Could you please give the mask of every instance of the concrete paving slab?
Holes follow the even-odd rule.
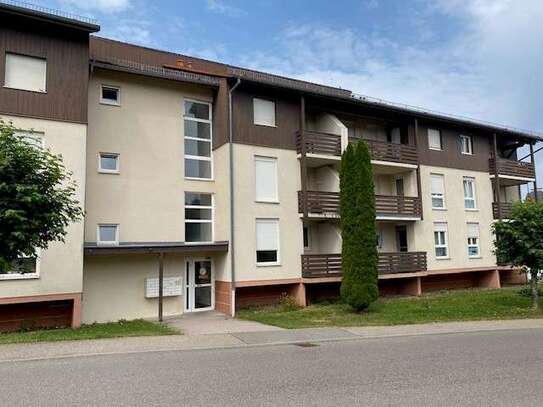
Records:
[[[478,332],[487,331],[525,329],[543,329],[543,319],[526,319],[522,320],[513,320],[479,321],[449,322],[438,323],[407,325],[387,326],[365,327],[353,327],[344,329],[358,336],[367,338],[376,337],[406,336],[413,335],[424,335],[454,333]]]
[[[283,329],[280,328],[251,321],[240,320],[215,311],[188,313],[178,317],[165,319],[165,323],[182,332],[187,336],[217,334],[224,334],[240,332],[259,332],[278,331]]]
[[[355,338],[358,336],[341,328],[310,328],[306,329],[298,329],[262,332],[233,333],[232,335],[247,344],[253,345],[275,343],[305,342],[331,340],[342,339]]]

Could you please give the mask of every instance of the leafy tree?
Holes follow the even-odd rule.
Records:
[[[516,203],[513,207],[510,218],[511,219],[494,222],[493,229],[495,236],[495,252],[499,262],[509,263],[515,266],[526,267],[529,271],[531,279],[532,304],[534,309],[539,308],[539,301],[538,286],[539,274],[543,268],[543,203],[537,203],[529,199],[522,203]]]
[[[343,277],[341,287],[341,297],[349,304],[358,311],[366,309],[378,296],[378,280],[377,267],[378,257],[376,245],[374,188],[370,155],[367,145],[363,140],[359,140],[355,145],[349,145],[343,155],[341,164],[340,181],[340,203],[342,246],[342,267]]]
[[[37,249],[46,249],[51,241],[64,241],[68,224],[81,220],[83,212],[75,198],[76,184],[71,179],[71,173],[67,171],[63,164],[62,157],[37,146],[28,139],[17,134],[12,124],[0,120],[0,273],[7,273],[11,268],[20,266],[19,257],[35,257]]]

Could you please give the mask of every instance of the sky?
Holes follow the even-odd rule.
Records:
[[[535,131],[543,132],[543,1],[537,0],[205,0],[32,0],[36,4],[96,18],[101,26],[101,36],[307,80],[340,87],[365,95]],[[539,177],[543,177],[543,151],[537,155]]]

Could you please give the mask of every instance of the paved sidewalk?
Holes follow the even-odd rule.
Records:
[[[379,327],[325,328],[298,329],[288,330],[274,329],[266,331],[240,332],[213,334],[126,338],[23,344],[0,345],[0,363],[17,360],[30,360],[124,353],[132,353],[227,348],[236,348],[282,344],[292,344],[306,342],[338,341],[383,338],[388,337],[463,333],[489,331],[538,329],[543,330],[543,319],[528,319],[524,320],[496,321],[477,321]]]

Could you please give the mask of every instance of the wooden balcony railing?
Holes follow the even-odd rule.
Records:
[[[379,253],[378,264],[378,271],[379,275],[425,271],[427,268],[426,252],[388,252],[386,253]],[[302,276],[305,278],[328,277],[337,277],[341,276],[341,254],[311,254],[311,255],[301,255],[302,269]]]
[[[518,161],[500,158],[498,158],[497,164],[498,174],[504,176],[508,176],[526,178],[535,178],[535,169],[534,164],[530,162]],[[489,158],[489,170],[490,174],[495,175],[495,169],[494,158]]]
[[[492,205],[493,211],[493,215],[494,219],[507,219],[510,217],[513,206],[513,202],[500,202],[500,207],[501,217],[498,210],[498,203],[493,201]]]
[[[296,132],[296,142],[297,152],[301,154],[304,146],[306,154],[315,154],[335,156],[341,156],[342,153],[341,148],[341,136],[334,134],[310,131]]]
[[[369,148],[372,160],[393,162],[397,163],[417,165],[418,163],[418,155],[416,146],[412,145],[394,143],[372,140],[364,140]],[[350,136],[349,141],[351,143],[359,139]]]
[[[420,197],[414,197],[386,195],[375,195],[375,204],[377,216],[394,216],[399,217],[403,216],[416,217],[421,217],[422,213],[422,205]],[[299,213],[304,213],[304,206],[307,207],[307,212],[315,214],[330,214],[339,215],[340,196],[339,192],[307,191],[305,195],[300,190],[298,193],[298,207]]]
[[[375,195],[375,204],[377,216],[403,216],[422,217],[422,203],[420,197],[416,197],[387,195]]]

